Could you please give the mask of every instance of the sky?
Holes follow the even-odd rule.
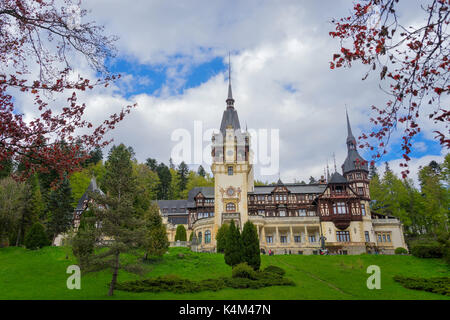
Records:
[[[377,76],[361,81],[365,69],[356,64],[350,69],[330,70],[329,63],[340,44],[328,34],[332,29],[331,18],[347,15],[353,3],[347,0],[308,1],[294,0],[269,1],[259,0],[233,1],[206,1],[136,0],[132,2],[117,0],[91,0],[82,2],[82,6],[90,11],[87,18],[105,26],[106,33],[118,36],[116,57],[105,62],[111,71],[122,75],[122,79],[109,88],[83,94],[88,106],[87,115],[95,124],[126,105],[137,102],[139,106],[107,136],[114,139],[114,144],[123,143],[133,148],[139,161],[143,162],[150,157],[167,164],[178,141],[172,140],[174,132],[184,130],[194,135],[195,121],[201,121],[202,132],[219,126],[226,103],[228,80],[228,53],[231,61],[231,78],[235,105],[242,127],[257,131],[261,129],[279,133],[279,171],[269,175],[263,175],[257,163],[255,167],[255,179],[272,182],[281,177],[283,182],[308,181],[310,176],[319,178],[328,164],[333,172],[335,156],[338,172],[346,156],[346,107],[355,137],[370,130],[370,105],[384,104],[387,98],[379,89]],[[420,165],[427,165],[431,160],[442,161],[445,152],[433,138],[433,124],[424,119],[421,133],[414,142],[414,150],[410,164],[413,179]],[[384,167],[385,160],[395,172],[400,173],[400,135],[395,133],[389,146],[389,152],[376,166]],[[421,23],[421,11],[412,5],[400,11],[401,20]],[[81,74],[95,76],[84,61],[74,58],[75,69]],[[209,152],[210,135],[206,134],[201,148]],[[361,155],[369,160],[370,155],[362,150]],[[195,170],[200,163],[193,163],[190,167]],[[210,172],[208,163],[202,165]]]

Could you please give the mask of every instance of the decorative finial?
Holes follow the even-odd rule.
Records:
[[[234,100],[232,96],[231,81],[231,64],[230,51],[229,54],[229,69],[228,67],[229,74],[229,78],[228,97],[226,101],[227,105],[227,108],[234,108]]]
[[[336,160],[335,153],[333,152],[334,166],[335,174],[337,171]]]

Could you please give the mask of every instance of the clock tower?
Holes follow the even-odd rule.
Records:
[[[243,225],[248,219],[248,214],[247,193],[254,190],[253,167],[250,160],[250,136],[248,132],[241,130],[237,112],[234,107],[234,101],[232,94],[231,83],[229,78],[228,97],[226,100],[227,105],[223,115],[219,133],[212,136],[212,158],[213,162],[211,168],[215,182],[214,190],[215,198],[215,210],[214,233],[216,234],[218,229],[223,223],[227,223],[233,220],[238,227],[242,229]]]

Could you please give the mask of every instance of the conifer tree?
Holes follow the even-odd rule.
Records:
[[[232,267],[242,262],[243,262],[243,248],[242,241],[239,229],[235,225],[232,219],[228,230],[226,239],[225,256],[224,256],[226,264],[230,265]]]
[[[206,172],[202,165],[200,165],[198,169],[197,174],[202,177],[205,177],[206,176]]]
[[[164,163],[160,163],[157,167],[156,169],[160,182],[157,189],[157,193],[158,199],[163,200],[168,200],[169,198],[169,194],[172,177],[170,170]]]
[[[186,241],[187,239],[186,230],[184,226],[180,224],[180,225],[177,226],[175,237],[175,241]]]
[[[71,227],[73,220],[73,199],[69,179],[65,177],[58,188],[51,191],[49,196],[48,211],[49,213],[47,230],[53,242],[58,235],[65,232]]]
[[[180,191],[184,191],[186,188],[188,180],[189,168],[185,163],[184,161],[179,164],[177,172],[180,179]]]
[[[229,225],[227,224],[222,224],[220,228],[218,230],[216,237],[216,244],[217,252],[220,253],[225,253],[227,234],[229,229]]]
[[[136,263],[121,261],[121,255],[125,253],[139,255],[139,249],[143,248],[146,234],[146,227],[144,219],[136,213],[133,203],[136,186],[136,179],[133,174],[130,149],[122,145],[111,147],[106,165],[105,184],[109,193],[105,195],[92,192],[90,196],[93,201],[88,205],[93,216],[86,219],[86,224],[92,227],[79,230],[78,241],[75,241],[74,254],[78,253],[77,257],[81,261],[81,252],[86,252],[89,247],[93,248],[92,253],[84,258],[85,265],[84,272],[108,269],[112,270],[112,277],[109,287],[108,295],[113,295],[119,270],[123,268],[129,271],[139,273],[143,271],[142,266]]]
[[[25,237],[25,242],[24,242],[27,249],[31,249],[34,250],[46,246],[50,245],[50,241],[47,237],[44,226],[41,223],[37,222],[30,228]]]
[[[166,226],[163,224],[161,216],[159,213],[159,209],[156,202],[152,202],[149,208],[145,214],[144,213],[145,228],[144,249],[146,250],[145,259],[147,259],[148,255],[155,256],[161,256],[167,251],[169,246],[169,242],[167,236]]]
[[[40,190],[39,182],[36,175],[32,175],[29,180],[28,180],[24,198],[24,208],[20,213],[21,215],[19,219],[18,225],[18,229],[16,241],[16,247],[23,243],[24,236],[29,228],[41,218],[44,217],[45,207]]]
[[[244,225],[242,235],[241,234],[242,239],[243,251],[243,261],[245,262],[255,270],[259,270],[261,261],[260,254],[260,249],[259,240],[256,227],[251,221],[247,221]]]

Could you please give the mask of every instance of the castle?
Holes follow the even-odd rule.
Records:
[[[277,254],[319,254],[321,248],[332,254],[345,254],[378,253],[392,254],[397,247],[406,248],[402,226],[399,220],[393,217],[381,215],[370,211],[369,174],[367,162],[359,155],[347,113],[347,157],[342,166],[342,174],[335,172],[324,177],[316,184],[283,183],[280,179],[276,185],[266,186],[255,186],[253,165],[251,160],[249,132],[241,130],[237,111],[234,106],[231,83],[229,83],[225,110],[223,114],[219,133],[212,136],[212,161],[211,170],[214,176],[214,187],[201,187],[190,190],[186,200],[160,200],[158,203],[163,220],[167,226],[169,241],[174,241],[176,226],[182,223],[188,231],[188,237],[193,232],[196,236],[199,250],[212,252],[216,251],[216,235],[220,226],[233,220],[241,230],[246,221],[252,221],[257,229],[262,253],[273,252]]]

